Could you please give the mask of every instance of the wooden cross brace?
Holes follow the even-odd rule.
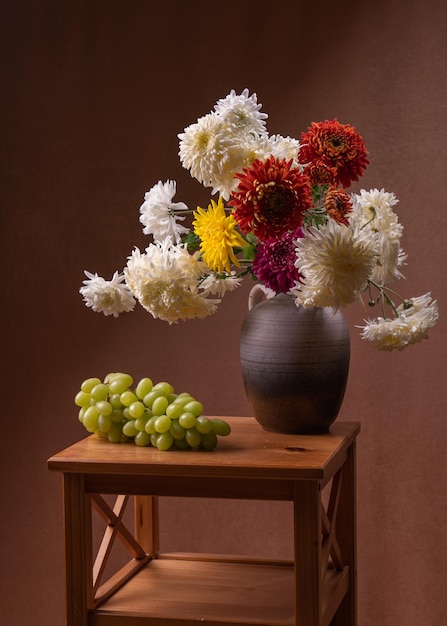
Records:
[[[151,558],[144,550],[124,524],[122,520],[129,497],[128,495],[118,495],[112,510],[100,494],[91,494],[92,505],[107,524],[93,567],[93,593],[96,606],[112,594],[116,588],[113,582],[114,577],[100,588],[101,580],[115,540],[118,537],[127,549],[134,560],[120,570],[120,581],[125,569],[129,579],[134,573],[143,567]]]
[[[323,580],[330,566],[329,557],[332,561],[332,567],[342,572],[344,565],[343,557],[336,537],[336,526],[338,507],[339,503],[342,479],[342,474],[343,468],[340,468],[338,472],[334,475],[332,482],[327,511],[321,505],[322,517],[322,570],[321,574]]]

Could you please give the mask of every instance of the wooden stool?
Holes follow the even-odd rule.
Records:
[[[113,444],[92,435],[50,458],[48,468],[63,473],[65,535],[67,626],[183,626],[201,623],[217,626],[356,626],[355,440],[359,430],[359,423],[334,423],[328,435],[289,435],[265,432],[252,417],[222,417],[231,425],[232,433],[227,437],[219,437],[217,449],[211,452],[189,450],[161,452],[151,447],[142,448],[132,444]],[[282,501],[292,501],[294,509],[294,561],[274,561],[238,556],[185,553],[160,553],[157,496],[171,496]],[[105,567],[117,536],[131,555],[127,564],[103,582]],[[92,508],[96,510],[106,523],[105,533],[95,559],[92,546]],[[123,522],[124,511],[130,495],[134,497],[134,528],[131,532]],[[115,504],[111,507],[102,496],[116,494]],[[326,505],[322,501],[321,492],[327,484],[329,495]]]

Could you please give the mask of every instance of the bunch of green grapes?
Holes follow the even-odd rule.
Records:
[[[132,441],[139,446],[152,446],[162,451],[174,449],[196,449],[213,450],[217,445],[217,436],[228,436],[232,430],[225,420],[203,416],[203,404],[187,392],[175,393],[172,385],[167,382],[159,382],[155,385],[150,378],[144,377],[134,386],[133,376],[125,373],[109,373],[103,380],[93,377],[83,381],[74,401],[79,408],[79,420],[89,433],[93,433],[113,443]]]

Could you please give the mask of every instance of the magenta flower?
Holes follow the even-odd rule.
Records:
[[[262,283],[277,293],[287,293],[290,288],[294,287],[300,276],[299,269],[295,266],[296,258],[296,249],[295,240],[303,236],[301,227],[294,231],[286,233],[280,237],[270,239],[259,243],[253,263],[252,268],[253,273],[258,279]]]

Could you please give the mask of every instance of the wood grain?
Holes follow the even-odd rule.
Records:
[[[232,431],[228,437],[219,437],[217,448],[212,452],[191,450],[162,452],[152,447],[138,447],[132,443],[122,444],[113,444],[92,435],[50,458],[47,465],[50,470],[78,473],[83,473],[156,476],[172,476],[220,478],[261,478],[294,480],[315,478],[323,481],[335,473],[334,461],[340,465],[340,453],[347,450],[359,431],[359,424],[354,422],[335,423],[329,433],[320,435],[291,435],[276,433],[266,433],[252,417],[223,417],[231,425]]]
[[[133,444],[111,444],[92,435],[50,458],[48,464],[50,470],[64,472],[67,607],[67,626],[183,626],[199,622],[216,626],[356,626],[355,473],[355,439],[359,431],[358,423],[338,423],[325,435],[288,435],[265,432],[253,418],[225,417],[232,429],[231,435],[220,439],[218,449],[212,452],[196,451],[160,452],[153,448],[139,448]],[[158,495],[238,498],[293,501],[294,511],[294,562],[271,561],[237,556],[159,553]],[[115,538],[124,543],[133,558],[104,583],[101,578]],[[92,505],[107,524],[95,563],[92,559]],[[122,517],[129,493],[134,495],[134,535],[122,524]],[[326,510],[320,494],[331,481],[331,491]],[[108,505],[101,494],[118,494],[114,507]]]

